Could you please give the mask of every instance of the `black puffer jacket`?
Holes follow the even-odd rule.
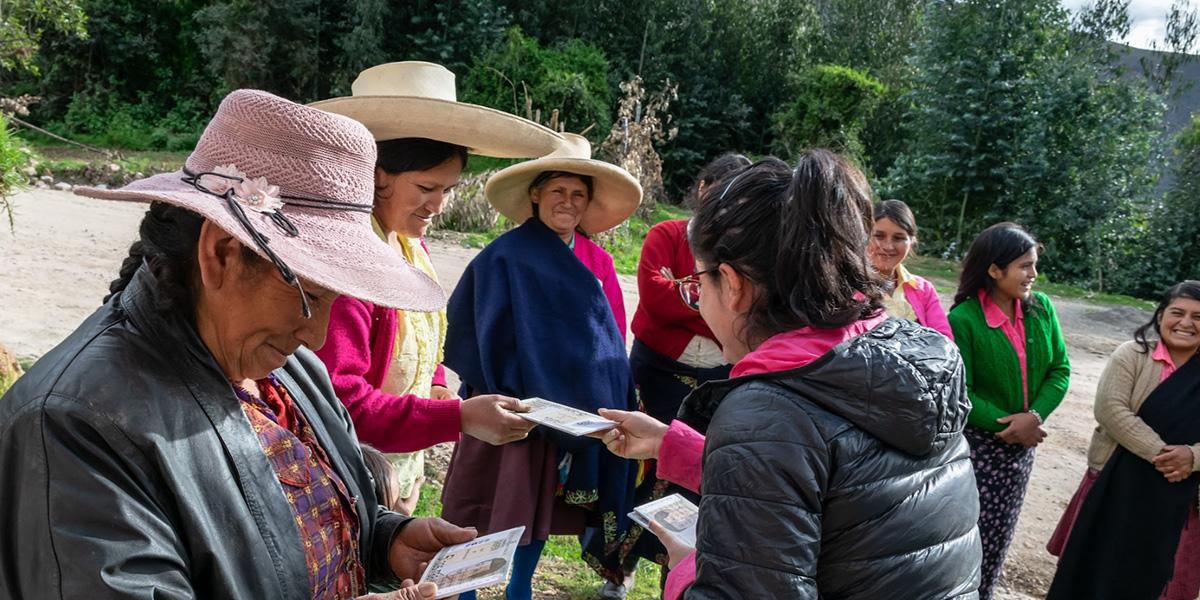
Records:
[[[706,433],[697,555],[697,577],[685,598],[753,598],[926,600],[976,597],[982,553],[977,529],[978,497],[967,444],[961,433],[970,409],[961,359],[953,343],[935,331],[892,318],[866,334],[845,342],[804,368],[710,383],[690,395],[681,411],[681,419]]]

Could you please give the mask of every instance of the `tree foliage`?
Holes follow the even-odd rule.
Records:
[[[869,117],[886,92],[885,85],[857,70],[835,65],[819,65],[802,74],[795,83],[792,98],[772,117],[776,138],[773,148],[777,155],[790,158],[809,147],[826,147],[860,158],[865,157],[860,135]]]

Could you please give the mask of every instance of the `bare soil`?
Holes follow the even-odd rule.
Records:
[[[15,196],[15,232],[0,226],[0,341],[20,358],[38,357],[58,343],[99,305],[137,233],[137,227],[146,205],[86,199],[59,191],[34,190]],[[1048,421],[1049,436],[1039,451],[999,598],[1011,600],[1043,597],[1054,572],[1054,560],[1043,548],[1083,474],[1086,448],[1094,423],[1091,406],[1095,387],[1109,353],[1149,316],[1134,308],[1099,306],[1076,300],[1054,299],[1065,334],[1072,363],[1072,380],[1066,401]],[[477,250],[463,247],[451,233],[428,242],[443,285],[451,290]],[[631,318],[637,303],[636,283],[632,277],[622,276],[628,314]],[[432,468],[441,472],[449,454],[448,447],[434,452]]]

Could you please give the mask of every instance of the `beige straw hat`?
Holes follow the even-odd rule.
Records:
[[[319,101],[309,105],[315,108],[350,117],[366,125],[377,141],[405,138],[425,138],[466,147],[473,154],[504,158],[523,158],[545,156],[563,144],[560,135],[536,123],[499,110],[457,101],[454,74],[441,65],[417,61],[405,61],[374,66],[361,72],[352,85],[352,96]]]
[[[559,149],[547,156],[508,167],[493,175],[486,184],[485,193],[490,203],[511,222],[520,225],[532,216],[530,186],[541,172],[560,171],[592,177],[593,182],[592,196],[580,223],[581,229],[589,235],[598,234],[617,226],[631,216],[641,203],[642,189],[639,182],[623,168],[591,158],[591,146],[587,139],[577,134],[563,133],[564,143]]]

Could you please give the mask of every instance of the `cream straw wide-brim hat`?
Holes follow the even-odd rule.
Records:
[[[592,196],[580,223],[580,228],[589,235],[601,233],[617,226],[631,216],[640,204],[643,192],[640,183],[625,169],[603,161],[592,159],[590,143],[584,137],[574,134],[563,134],[564,145],[549,156],[513,165],[498,172],[489,179],[485,186],[485,193],[490,203],[511,222],[520,225],[533,215],[530,186],[540,173],[551,171],[559,171],[591,177],[593,182]]]
[[[370,220],[374,194],[375,140],[362,124],[348,118],[307,107],[261,91],[236,90],[223,100],[182,170],[138,180],[120,189],[76,188],[76,194],[100,199],[171,203],[201,215],[265,258],[271,253],[292,273],[332,291],[380,305],[411,311],[431,311],[445,307],[446,295],[438,283],[408,263],[373,232]],[[240,187],[228,196],[199,189],[219,190],[243,180],[256,187]],[[256,193],[265,191],[276,209],[264,212]],[[281,225],[281,220],[294,227],[294,235]],[[212,173],[238,173],[236,179]],[[265,249],[256,238],[266,237]]]
[[[416,60],[379,65],[362,71],[352,85],[352,95],[315,102],[309,106],[352,118],[364,124],[378,141],[406,138],[425,138],[466,147],[472,154],[504,158],[524,158],[545,156],[558,148],[562,143],[561,135],[532,121],[495,109],[457,101],[454,74],[441,65]]]

